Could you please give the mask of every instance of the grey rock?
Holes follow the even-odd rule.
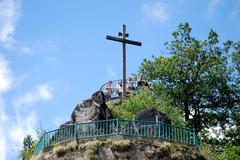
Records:
[[[75,129],[74,126],[75,123],[88,122],[102,120],[114,119],[114,117],[111,113],[105,102],[105,100],[104,95],[102,91],[97,91],[92,95],[90,99],[85,100],[76,106],[71,115],[71,116],[70,120],[61,125],[60,124],[60,129],[55,133],[54,134],[52,138],[47,141],[46,142],[47,146],[53,143],[57,140],[62,140],[66,137],[74,137],[73,133]],[[78,128],[77,132],[81,132],[82,133],[87,132],[94,131],[98,129],[96,125],[97,124],[92,123],[87,126],[83,126],[79,127]]]
[[[92,98],[83,101],[75,107],[74,111],[72,112],[71,119],[70,121],[74,123],[89,121],[106,120],[110,119],[114,119],[114,118],[106,104],[105,101],[104,95],[102,91],[97,91],[90,97]]]
[[[135,155],[137,160],[148,160],[148,159],[143,152],[138,150],[136,153],[136,155]]]
[[[136,114],[135,118],[136,120],[151,121],[156,121],[167,124],[171,124],[171,119],[169,118],[168,117],[165,113],[162,112],[157,110],[158,109],[152,108],[148,108],[143,110],[142,110]]]
[[[110,148],[103,148],[103,147],[99,149],[99,152],[101,159],[106,160],[117,160],[115,156],[111,150]]]

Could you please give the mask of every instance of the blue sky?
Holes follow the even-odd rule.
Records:
[[[73,109],[80,101],[87,98],[103,84],[109,80],[121,78],[121,44],[106,40],[105,35],[116,35],[121,29],[123,23],[127,25],[127,31],[131,39],[143,42],[143,47],[127,46],[127,75],[137,72],[143,58],[149,58],[153,55],[164,55],[165,51],[163,43],[171,40],[171,34],[177,27],[180,22],[189,22],[193,30],[193,35],[200,39],[206,38],[209,30],[214,29],[220,36],[222,42],[229,39],[238,41],[240,33],[240,0],[204,0],[200,1],[182,0],[129,0],[116,1],[104,0],[100,1],[86,0],[43,0],[39,1],[27,0],[0,0],[0,149],[0,160],[6,160],[16,159],[16,154],[22,143],[23,137],[29,134],[36,136],[35,130],[41,126],[45,130],[55,129],[61,123],[68,120]]]

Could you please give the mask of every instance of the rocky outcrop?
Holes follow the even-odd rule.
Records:
[[[83,101],[75,107],[75,108],[71,115],[71,119],[70,121],[74,123],[77,122],[91,121],[104,120],[112,119],[114,118],[106,104],[105,101],[104,95],[102,91],[97,91],[90,97],[92,98]]]
[[[176,143],[163,142],[148,140],[150,141],[144,141],[137,139],[106,139],[99,141],[100,140],[91,141],[84,143],[79,144],[74,142],[68,143],[61,146],[58,146],[47,152],[43,153],[34,159],[39,160],[67,160],[65,159],[72,160],[94,160],[92,159],[101,160],[172,160],[170,159],[179,160],[203,160],[207,159],[195,148],[187,145],[174,144]]]
[[[90,99],[84,100],[76,106],[71,115],[71,116],[70,120],[61,125],[60,128],[68,126],[72,124],[77,123],[89,121],[106,120],[110,119],[114,119],[114,117],[110,111],[107,105],[106,106],[104,95],[102,91],[96,91],[91,97]]]
[[[69,137],[74,137],[73,133],[75,132],[74,123],[78,123],[85,122],[103,120],[114,119],[114,118],[106,104],[105,101],[104,95],[102,91],[97,91],[92,95],[90,99],[85,100],[76,106],[71,115],[71,116],[70,120],[61,125],[60,126],[60,130],[57,131],[51,138],[52,139],[45,140],[46,145],[48,145],[52,144],[58,140],[64,140],[64,138]],[[93,124],[85,128],[84,126],[78,127],[76,134],[77,133],[84,133],[95,130],[95,131],[99,129],[98,128],[95,124]]]
[[[158,109],[152,108],[148,108],[143,110],[142,110],[136,114],[135,118],[136,120],[151,121],[155,121],[167,124],[171,124],[171,119],[169,118],[168,117],[165,113],[162,112],[157,110]]]

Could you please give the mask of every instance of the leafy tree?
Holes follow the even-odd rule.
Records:
[[[20,158],[23,160],[30,160],[34,153],[35,146],[36,144],[33,140],[31,136],[32,135],[28,135],[24,138],[23,143],[23,150],[21,150],[20,154]]]
[[[28,136],[24,138],[23,143],[23,147],[29,149],[31,149],[34,143],[33,139],[32,139],[31,135],[26,135]]]
[[[235,106],[236,89],[231,84],[232,77],[231,76],[231,70],[228,63],[228,52],[230,52],[230,47],[234,52],[234,49],[231,42],[227,42],[223,45],[219,45],[218,34],[212,30],[210,30],[207,39],[201,41],[191,36],[191,28],[188,23],[179,24],[177,31],[173,32],[173,40],[170,42],[164,43],[168,50],[169,57],[165,57],[161,56],[157,57],[153,56],[153,60],[144,59],[144,60],[140,68],[140,73],[144,75],[149,80],[155,80],[155,89],[158,95],[164,93],[171,97],[173,105],[181,108],[184,113],[186,122],[188,122],[189,126],[193,126],[197,132],[201,131],[204,127],[210,127],[219,124],[223,126],[224,124],[228,123],[230,116],[229,110]],[[239,56],[236,54],[234,61],[237,61]]]
[[[232,103],[234,107],[229,111],[230,113],[230,120],[229,127],[230,129],[225,130],[225,134],[224,143],[230,145],[240,145],[240,42],[227,41],[224,45],[225,45],[226,51],[230,53],[231,62],[231,66],[229,66],[231,69],[231,80],[229,84],[234,92],[234,94],[232,94]]]

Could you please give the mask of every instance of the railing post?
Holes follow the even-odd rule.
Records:
[[[77,128],[76,121],[74,124],[74,128],[73,133],[74,131],[73,135],[74,133],[74,138],[73,136],[75,142],[76,140]]]
[[[161,122],[159,120],[158,125],[158,137],[160,140],[161,136]]]
[[[116,118],[116,136],[118,136],[118,131],[119,125],[118,118]]]
[[[194,146],[198,149],[199,148],[199,144],[197,135],[195,131],[195,129],[193,129],[194,139]]]
[[[43,136],[43,148],[42,146],[43,150],[45,146],[45,137],[46,131],[44,131]]]

